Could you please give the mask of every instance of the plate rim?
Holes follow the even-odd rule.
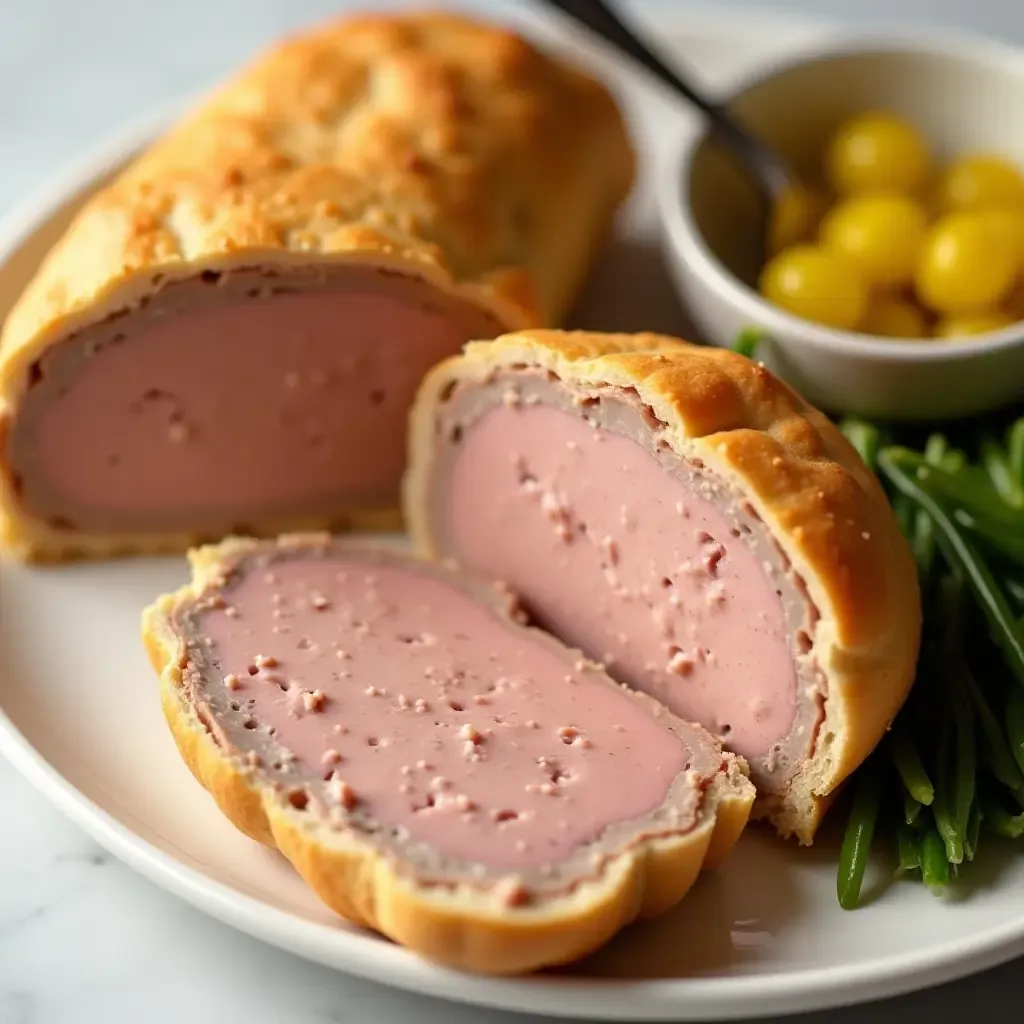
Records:
[[[953,938],[923,952],[917,949],[851,966],[836,965],[769,974],[641,980],[536,976],[523,979],[492,978],[467,974],[433,964],[367,931],[341,929],[300,918],[213,878],[150,842],[78,789],[29,742],[0,705],[0,752],[29,783],[90,837],[144,877],[213,918],[259,940],[334,969],[392,987],[477,1006],[562,1017],[586,1016],[604,1020],[724,1020],[757,1017],[847,1006],[906,993],[965,977],[1024,955],[1024,916],[969,939]],[[65,201],[131,154],[189,100],[187,96],[130,121],[72,159],[0,217],[0,274],[10,258]],[[759,36],[769,61],[799,33],[834,28],[822,20],[744,10],[726,12],[702,6],[681,11],[669,0],[652,5],[650,15],[666,34],[683,38]]]
[[[0,706],[0,751],[23,777],[104,848],[152,882],[210,916],[255,938],[326,966],[392,987],[479,1006],[564,1017],[586,1016],[604,1020],[732,1020],[848,1006],[956,980],[1024,954],[1024,914],[976,940],[951,940],[927,953],[917,951],[845,967],[823,967],[766,975],[728,975],[706,978],[632,980],[535,976],[519,979],[478,976],[439,966],[364,930],[343,930],[296,917],[186,864],[142,837],[83,793],[37,751]],[[347,947],[344,967],[328,954],[333,945]],[[687,1004],[682,1017],[679,1003]]]

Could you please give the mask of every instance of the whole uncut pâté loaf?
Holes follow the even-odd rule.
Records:
[[[761,366],[732,353],[648,334],[612,335],[533,330],[472,344],[428,374],[413,410],[406,514],[417,550],[503,580],[519,595],[537,623],[604,665],[613,677],[653,696],[682,718],[699,722],[747,760],[760,796],[753,814],[769,818],[782,833],[809,843],[836,789],[878,743],[911,688],[920,636],[920,600],[913,560],[879,484],[834,425]]]
[[[621,115],[605,87],[506,30],[454,15],[427,13],[347,18],[282,42],[222,86],[85,204],[14,307],[0,337],[0,501],[3,545],[21,557],[44,559],[175,550],[231,532],[270,534],[293,528],[394,527],[408,406],[425,369],[466,341],[518,327],[556,323],[568,309],[633,177],[633,158]]]
[[[252,838],[279,848],[328,906],[430,958],[468,970],[509,974],[573,960],[600,945],[626,923],[669,909],[685,895],[701,870],[721,862],[745,826],[754,795],[743,764],[698,726],[683,722],[649,697],[622,687],[553,637],[526,625],[511,593],[497,584],[355,542],[305,534],[271,541],[231,540],[192,552],[192,584],[157,601],[144,615],[144,639],[160,676],[163,708],[184,760],[230,820]]]

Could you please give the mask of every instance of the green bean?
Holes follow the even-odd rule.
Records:
[[[1024,692],[1014,686],[1009,692],[1006,709],[1006,724],[1010,747],[1013,757],[1021,771],[1024,772]]]
[[[1012,425],[1008,433],[1007,446],[1011,471],[1020,485],[1024,488],[1024,417],[1020,417]]]
[[[969,466],[954,472],[944,464],[940,466],[929,462],[920,454],[904,447],[890,446],[879,453],[879,465],[887,452],[896,457],[903,471],[941,500],[948,501],[985,520],[1000,524],[1011,530],[1024,528],[1024,512],[1008,507],[983,476],[984,486],[978,486],[976,482],[971,480]]]
[[[970,465],[964,452],[958,449],[951,449],[944,455],[941,465],[951,475],[968,478],[978,475],[977,470]]]
[[[911,546],[917,565],[920,583],[923,590],[927,590],[931,577],[934,564],[936,545],[934,524],[925,510],[919,507],[915,510],[913,532],[911,536]],[[932,434],[927,440],[924,457],[928,465],[941,468],[948,449],[948,442],[942,434]]]
[[[932,433],[927,439],[924,450],[924,460],[932,466],[943,466],[946,456],[951,453],[949,442],[945,435],[940,433]]]
[[[904,494],[896,494],[892,504],[896,518],[901,531],[909,541],[912,537],[915,509],[913,502]]]
[[[946,853],[943,841],[934,829],[929,828],[922,835],[920,844],[921,854],[922,880],[931,889],[940,891],[950,884],[950,865],[946,858]]]
[[[947,781],[940,772],[940,788],[932,805],[932,810],[937,830],[944,843],[946,859],[952,864],[963,863],[965,830],[959,828],[952,804],[952,800],[947,788]]]
[[[1017,839],[1024,835],[1024,813],[1012,817],[999,802],[990,796],[985,799],[983,810],[985,827],[995,835],[1007,839]]]
[[[745,327],[738,334],[731,347],[732,351],[749,359],[753,359],[757,349],[764,339],[766,334],[758,327]]]
[[[843,909],[851,910],[857,907],[872,843],[880,805],[882,789],[878,766],[873,759],[859,770],[855,783],[856,787],[853,804],[846,826],[840,854],[837,876],[837,892],[840,905]]]
[[[979,450],[981,459],[993,487],[1006,504],[1015,509],[1024,509],[1024,484],[1017,477],[1011,467],[1008,454],[994,437],[986,431],[979,440]]]
[[[965,842],[965,852],[968,860],[972,861],[977,852],[980,838],[981,826],[984,818],[979,799],[975,799],[971,806],[971,810],[968,822],[967,835]]]
[[[960,683],[959,674],[966,666],[962,648],[964,621],[963,585],[956,576],[946,575],[939,585],[943,656],[941,666],[956,737],[951,809],[958,835],[966,835],[970,810],[975,794],[976,756],[976,733],[972,706]]]
[[[916,745],[905,724],[898,719],[890,734],[890,746],[894,764],[908,794],[914,798],[921,805],[930,805],[934,797],[934,788],[918,752]]]
[[[952,763],[940,754],[938,773],[940,797],[936,802],[935,816],[939,831],[946,843],[949,862],[959,864],[964,859],[970,812],[975,795],[976,757],[976,733],[972,706],[961,685],[958,673],[965,664],[962,647],[964,624],[964,590],[962,582],[950,573],[941,579],[938,590],[939,659],[936,669],[942,680],[946,705],[950,713],[954,740]]]
[[[932,580],[932,569],[935,564],[935,524],[924,509],[914,509],[913,518],[913,528],[910,535],[910,550],[918,567],[918,579],[921,585],[922,593],[927,594]]]
[[[1010,528],[978,513],[959,508],[952,511],[956,521],[1020,566],[1024,568],[1024,532],[1018,528]]]
[[[914,825],[917,821],[923,805],[908,793],[904,797],[904,822],[908,825]]]
[[[972,702],[985,742],[982,746],[982,754],[989,770],[996,779],[1012,791],[1024,797],[1024,762],[1020,763],[1015,759],[1003,727],[992,710],[978,684],[969,665],[965,663],[960,667],[967,690]],[[1024,748],[1020,756],[1024,759]],[[1024,691],[1020,696],[1024,701]]]
[[[955,771],[952,792],[952,810],[958,835],[964,837],[965,848],[969,825],[970,810],[975,798],[976,774],[976,736],[974,718],[969,702],[965,698],[962,692],[958,690],[953,710],[955,716],[956,734],[955,757]]]
[[[911,537],[911,549],[916,563],[919,580],[922,591],[927,591],[929,586],[935,559],[935,530],[933,522],[923,509],[918,508],[915,512]]]
[[[841,422],[840,427],[846,438],[857,451],[862,460],[870,469],[875,470],[877,455],[882,443],[882,433],[877,426],[854,418],[846,418]]]
[[[879,453],[879,465],[892,484],[926,510],[935,522],[940,534],[940,544],[950,564],[961,568],[977,600],[988,620],[994,640],[1003,653],[1009,668],[1020,684],[1024,687],[1024,635],[1016,621],[1005,595],[985,562],[980,558],[971,542],[964,536],[939,502],[909,475],[903,449],[888,448]]]
[[[897,833],[897,842],[898,864],[896,875],[898,876],[908,872],[920,869],[921,865],[921,852],[918,834],[915,830],[904,824],[899,826]]]
[[[964,858],[964,833],[959,830],[955,812],[951,781],[952,770],[955,766],[952,754],[952,723],[947,720],[942,722],[942,733],[937,746],[937,769],[936,792],[931,809],[937,831],[943,841],[946,859],[952,864],[961,864]]]
[[[1012,599],[1017,606],[1019,610],[1024,611],[1024,581],[1020,581],[1009,577],[1004,577],[1003,580],[1008,596]]]

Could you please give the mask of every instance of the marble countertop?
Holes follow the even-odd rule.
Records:
[[[55,811],[0,758],[0,805],[6,810],[0,836],[0,1024],[82,1024],[97,1019],[109,1024],[174,1024],[186,1018],[191,1024],[357,1021],[462,1024],[515,1024],[527,1017],[457,1006],[396,992],[308,963],[233,931],[170,896],[113,859]],[[42,179],[115,127],[211,81],[277,33],[345,6],[338,0],[176,0],[168,5],[138,0],[15,0],[0,4],[0,212],[13,207]],[[1020,962],[947,987],[868,1007],[806,1016],[807,1024],[856,1024],[925,1018],[936,1024],[966,1019],[981,1007],[1017,999]],[[1024,40],[1024,13],[1015,0],[845,0],[807,0],[787,7],[863,17],[940,17]]]

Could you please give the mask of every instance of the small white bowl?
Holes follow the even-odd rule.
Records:
[[[711,343],[727,347],[744,327],[763,328],[768,340],[757,355],[813,402],[832,412],[895,419],[934,419],[966,416],[1024,399],[1024,323],[972,339],[952,341],[902,341],[834,330],[794,317],[762,299],[750,284],[760,266],[751,228],[756,212],[755,198],[700,124],[686,130],[677,152],[664,165],[658,188],[665,246],[670,272],[701,335]],[[1024,52],[981,40],[944,36],[921,39],[899,36],[851,38],[786,60],[746,80],[727,103],[742,119],[792,160],[797,171],[809,178],[818,176],[825,140],[843,119],[869,109],[887,109],[905,116],[925,133],[939,162],[973,149],[1000,152],[1024,167]]]

